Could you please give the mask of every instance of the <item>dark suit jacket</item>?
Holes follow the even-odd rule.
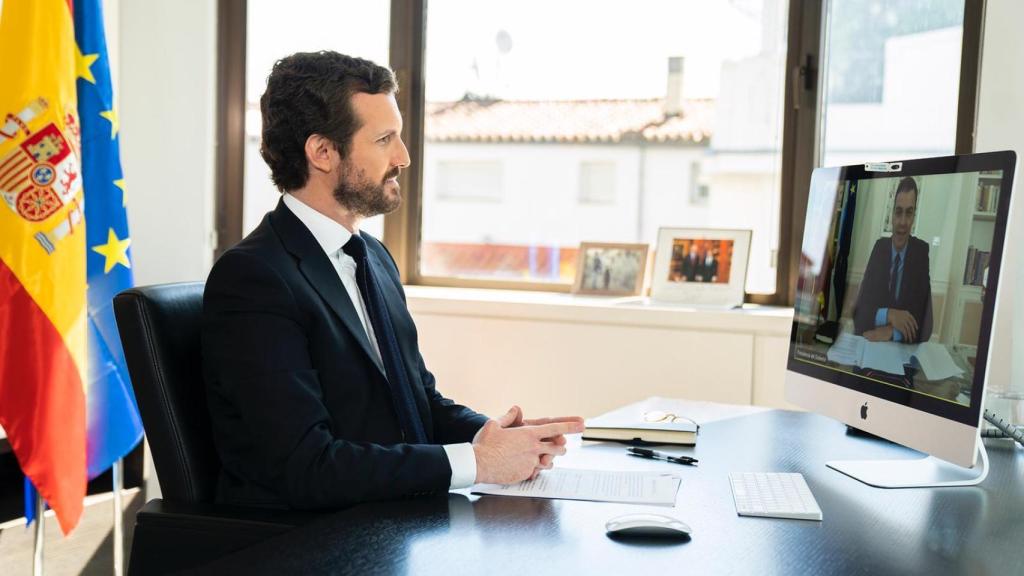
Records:
[[[697,255],[692,257],[688,252],[684,257],[682,268],[682,275],[689,281],[694,281],[699,273],[703,264],[703,259]]]
[[[875,327],[875,316],[879,308],[892,308],[906,310],[912,314],[918,324],[919,332],[915,341],[926,341],[930,336],[931,323],[929,318],[931,297],[929,265],[929,246],[927,242],[911,236],[909,240],[904,263],[900,292],[895,302],[889,302],[889,284],[891,268],[891,238],[881,238],[876,241],[869,259],[854,309],[855,334],[860,334]],[[904,334],[905,342],[912,342]]]
[[[712,282],[712,278],[718,275],[718,260],[714,258],[709,262],[703,259],[700,273],[703,282]]]
[[[448,490],[451,468],[441,444],[469,442],[487,418],[440,396],[420,354],[415,326],[407,308],[396,265],[382,244],[365,233],[368,257],[387,303],[417,405],[430,443],[423,445],[404,444],[385,376],[374,360],[366,333],[333,265],[312,234],[281,201],[251,234],[221,257],[213,267],[205,288],[202,345],[205,378],[216,446],[223,463],[217,498],[226,503],[264,507],[333,508],[362,501]]]

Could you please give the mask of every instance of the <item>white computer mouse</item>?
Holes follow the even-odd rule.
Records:
[[[634,513],[620,516],[608,520],[606,524],[606,532],[610,535],[673,537],[679,538],[688,537],[692,532],[690,526],[675,518],[661,514],[645,513]]]

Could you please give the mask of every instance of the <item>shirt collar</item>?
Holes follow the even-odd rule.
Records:
[[[285,193],[282,200],[285,205],[309,230],[328,256],[332,256],[348,242],[352,235],[350,231],[340,224],[314,209],[289,193]]]
[[[909,236],[907,242],[902,249],[898,250],[896,249],[894,244],[890,241],[891,253],[891,260],[895,260],[897,254],[901,255],[901,260],[905,260],[906,252],[910,242]]]

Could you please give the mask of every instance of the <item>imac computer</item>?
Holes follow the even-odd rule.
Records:
[[[1011,151],[822,168],[813,171],[798,269],[794,318],[786,374],[786,398],[790,402],[929,455],[921,460],[828,462],[828,466],[868,484],[881,487],[960,486],[980,483],[987,474],[987,459],[979,432],[996,302],[1000,295],[998,288],[1016,157]]]

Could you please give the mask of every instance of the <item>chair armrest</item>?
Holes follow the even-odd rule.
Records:
[[[128,574],[160,574],[176,572],[200,566],[216,559],[292,529],[322,516],[322,514],[279,510],[269,510],[207,504],[172,502],[156,499],[148,502],[137,512]]]

